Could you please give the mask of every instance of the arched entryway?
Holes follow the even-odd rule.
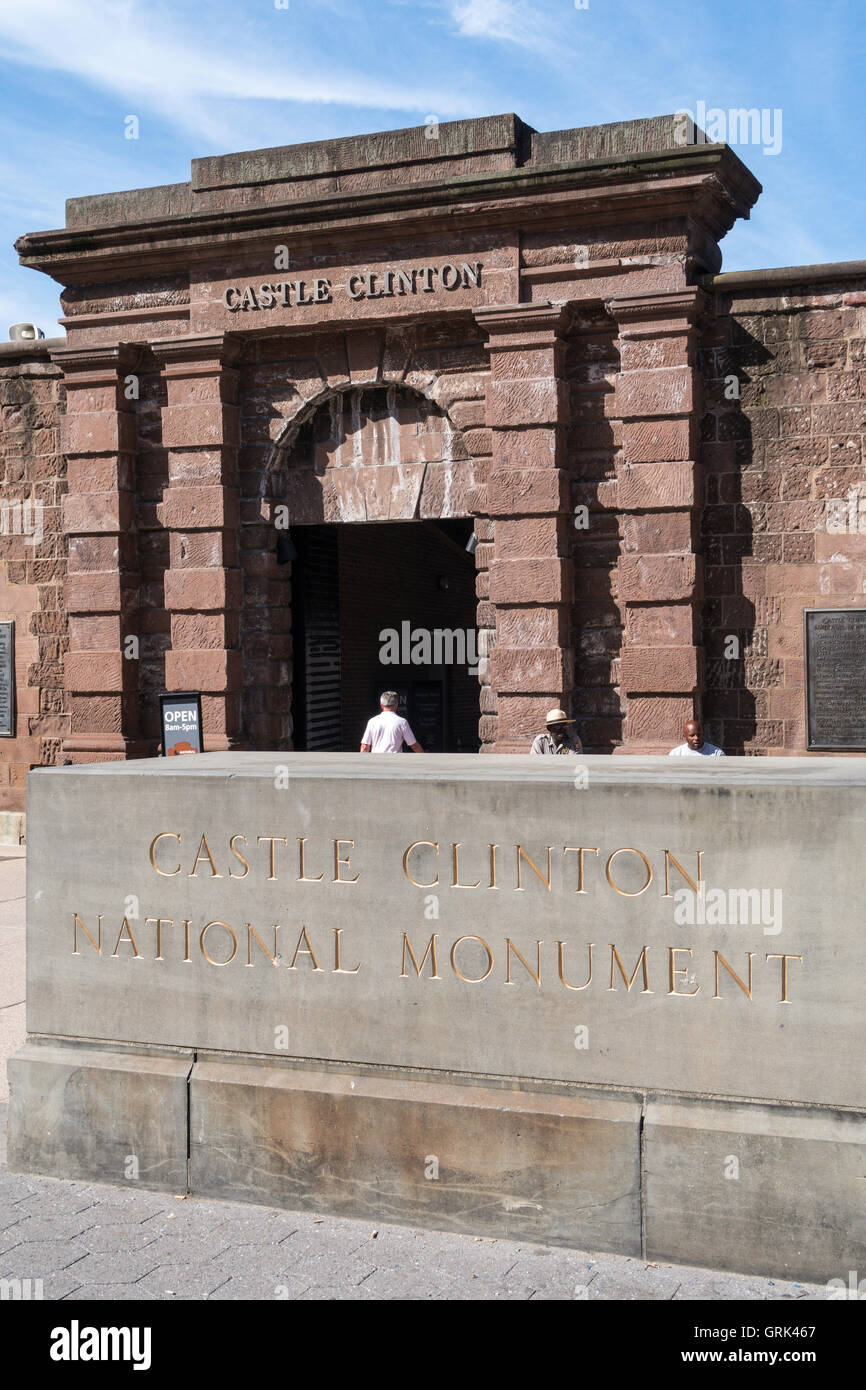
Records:
[[[479,641],[471,500],[472,463],[460,433],[438,403],[407,387],[380,384],[340,389],[311,407],[278,444],[272,480],[276,522],[287,538],[282,554],[291,565],[292,743],[297,750],[356,750],[381,690],[394,688],[421,744],[431,751],[478,752],[480,705],[479,669],[484,641]]]

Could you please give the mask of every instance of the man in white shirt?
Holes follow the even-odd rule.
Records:
[[[400,699],[395,691],[385,691],[380,696],[381,713],[369,720],[365,730],[360,748],[361,753],[401,753],[404,743],[414,752],[419,753],[423,751],[407,721],[396,713]]]
[[[707,756],[718,757],[725,756],[724,750],[717,746],[705,740],[702,726],[699,720],[688,720],[683,727],[683,734],[686,741],[670,751],[669,756]]]

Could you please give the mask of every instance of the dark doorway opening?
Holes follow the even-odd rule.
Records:
[[[295,750],[357,752],[368,719],[378,712],[381,691],[397,690],[403,712],[425,751],[478,752],[479,690],[474,557],[465,549],[473,528],[470,519],[356,524],[347,523],[296,527],[292,535],[298,554],[292,565],[293,684],[292,705]]]

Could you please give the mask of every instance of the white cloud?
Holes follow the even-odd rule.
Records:
[[[220,102],[246,101],[325,103],[412,112],[435,110],[445,116],[466,114],[472,102],[471,93],[451,90],[445,85],[379,77],[358,65],[340,69],[333,61],[334,44],[327,44],[328,61],[305,62],[292,43],[292,31],[272,27],[263,34],[235,24],[230,42],[218,35],[220,12],[215,10],[209,27],[199,7],[179,16],[177,7],[131,0],[29,0],[26,5],[0,5],[0,37],[5,43],[7,60],[53,72],[68,74],[122,99],[130,114],[139,114],[139,107],[155,112],[187,130],[231,146],[233,124],[218,111]],[[265,24],[278,24],[282,16],[277,11]]]
[[[469,37],[479,37],[518,42],[522,25],[522,18],[518,9],[510,0],[456,0],[451,5],[451,13],[461,35]]]

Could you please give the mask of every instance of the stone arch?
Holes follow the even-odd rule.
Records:
[[[483,469],[471,455],[460,430],[441,400],[448,393],[435,390],[443,378],[429,377],[423,384],[377,377],[366,381],[340,380],[304,399],[299,397],[272,444],[264,479],[271,504],[286,503],[290,525],[343,521],[426,520],[474,516],[484,512]]]

